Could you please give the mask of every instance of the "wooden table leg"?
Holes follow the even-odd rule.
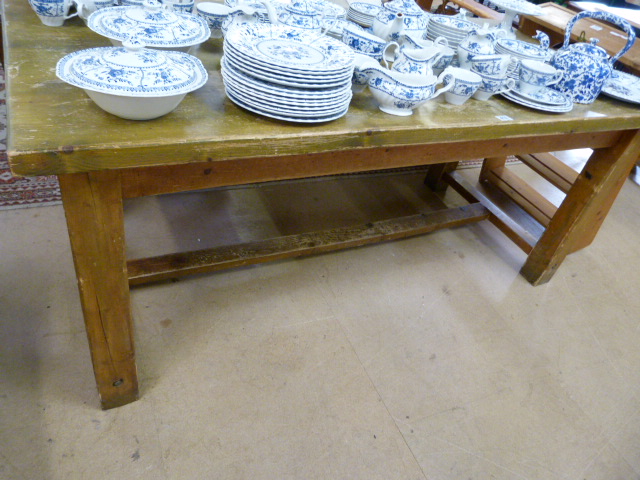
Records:
[[[76,272],[86,328],[97,386],[103,408],[107,409],[130,403],[138,398],[138,387],[134,348],[128,279],[125,250],[122,193],[120,175],[116,170],[99,172],[59,175],[61,191]]]
[[[549,281],[566,256],[592,240],[607,214],[637,158],[637,152],[640,147],[640,131],[624,133],[617,144],[608,148],[595,150],[550,222],[547,228],[529,255],[520,273],[535,286]]]

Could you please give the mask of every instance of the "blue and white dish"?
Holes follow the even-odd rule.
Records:
[[[523,99],[548,105],[562,106],[566,104],[568,97],[564,94],[548,87],[544,87],[537,91],[531,92],[526,92],[522,91],[516,87],[511,91],[514,95],[522,97]]]
[[[350,93],[343,87],[336,88],[314,89],[297,89],[275,84],[255,78],[242,72],[227,64],[224,57],[221,62],[223,79],[230,79],[245,86],[257,95],[267,94],[285,98],[292,103],[298,103],[339,102]]]
[[[131,39],[124,42],[123,47],[102,47],[78,51],[67,55],[58,61],[56,68],[56,75],[65,82],[83,89],[102,108],[109,112],[124,118],[139,120],[155,118],[173,110],[186,94],[201,87],[206,83],[208,75],[199,59],[182,52],[165,52],[144,48],[141,43]]]
[[[602,89],[602,93],[613,98],[627,102],[636,104],[640,104],[640,78],[632,74],[614,70],[611,76]]]
[[[110,7],[98,10],[90,15],[87,20],[88,27],[95,32],[110,39],[114,45],[118,45],[123,41],[133,35],[148,47],[175,50],[186,50],[209,39],[211,32],[205,20],[197,15],[186,13],[180,13],[163,9],[160,3],[153,1],[146,1],[143,7],[134,6],[124,7]]]
[[[567,97],[565,103],[561,105],[551,105],[537,101],[525,98],[517,93],[513,90],[500,93],[500,95],[517,104],[533,109],[550,113],[563,113],[571,111],[574,105],[571,98]]]
[[[270,83],[289,87],[302,88],[320,88],[344,87],[347,82],[350,82],[351,77],[342,76],[324,81],[317,80],[310,78],[295,76],[287,76],[279,74],[273,74],[263,70],[252,67],[248,67],[241,61],[228,54],[225,53],[226,65],[253,77]]]
[[[501,38],[497,40],[495,47],[496,53],[508,54],[523,60],[527,59],[544,61],[548,59],[550,51],[542,46],[520,40],[507,38]]]
[[[245,24],[232,29],[227,34],[225,41],[239,52],[271,65],[280,66],[294,70],[313,71],[339,71],[353,66],[354,52],[344,44],[331,37],[321,36],[304,30],[282,25],[260,24]]]
[[[244,100],[237,97],[232,92],[226,91],[228,98],[234,103],[240,107],[251,112],[267,117],[283,121],[297,123],[323,123],[339,119],[347,113],[348,107],[334,115],[324,116],[317,116],[309,118],[307,117],[300,117],[293,115],[288,115],[284,113],[272,113],[264,110],[264,109],[247,104]]]

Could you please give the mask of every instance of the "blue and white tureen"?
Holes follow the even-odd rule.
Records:
[[[60,59],[56,68],[56,75],[65,82],[85,90],[88,96],[100,107],[106,111],[122,118],[134,120],[147,120],[162,116],[174,110],[182,100],[186,94],[203,86],[208,78],[208,74],[199,59],[184,52],[166,52],[144,48],[140,40],[128,39],[119,47],[101,47],[74,52]]]
[[[161,3],[153,0],[146,0],[142,6],[122,6],[110,7],[98,10],[90,15],[87,20],[88,27],[97,33],[110,39],[114,45],[118,45],[129,37],[134,36],[144,43],[147,47],[174,50],[188,51],[190,47],[200,44],[210,38],[210,30],[205,20],[197,15],[172,11],[163,8]]]

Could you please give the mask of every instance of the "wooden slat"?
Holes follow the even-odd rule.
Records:
[[[531,252],[538,239],[542,232],[542,227],[536,229],[534,225],[529,228],[525,228],[522,224],[529,220],[518,222],[496,201],[496,194],[492,195],[484,185],[471,185],[459,172],[455,171],[445,176],[450,185],[468,201],[472,202],[477,201],[486,207],[490,213],[489,220],[519,247],[526,253]],[[527,215],[525,211],[521,215]]]
[[[550,153],[539,153],[537,154],[526,154],[517,156],[521,161],[556,187],[565,193],[567,193],[577,178],[578,172],[573,169],[563,162],[557,157]]]
[[[375,222],[362,225],[287,236],[235,245],[134,260],[128,261],[129,283],[135,285],[187,275],[219,270],[314,254],[428,233],[438,229],[454,227],[486,219],[489,215],[487,210],[481,205],[477,203],[460,207],[422,214]]]
[[[500,167],[489,171],[484,181],[491,183],[501,190],[517,204],[544,226],[548,225],[550,220],[556,212],[557,207],[545,198],[545,197],[514,173],[505,167]]]

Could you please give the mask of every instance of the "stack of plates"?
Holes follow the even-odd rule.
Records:
[[[373,23],[373,22],[381,8],[381,5],[372,3],[360,2],[355,2],[350,4],[347,13],[347,18],[352,21],[364,27],[370,27]]]
[[[351,98],[351,82],[354,66],[354,53],[349,47],[335,39],[289,26],[254,23],[239,26],[230,30],[224,40],[224,54],[221,64],[226,94],[234,103],[248,110],[268,117],[287,121],[308,123],[334,120],[346,114]]]
[[[439,37],[445,37],[448,41],[450,47],[456,49],[460,42],[468,36],[471,31],[478,27],[474,23],[457,17],[442,15],[431,15],[428,25],[426,38],[432,41]]]
[[[533,109],[551,113],[562,113],[570,111],[573,107],[573,101],[569,96],[548,87],[546,87],[535,93],[526,93],[522,92],[517,89],[512,90],[502,93],[503,96],[513,102]]]

